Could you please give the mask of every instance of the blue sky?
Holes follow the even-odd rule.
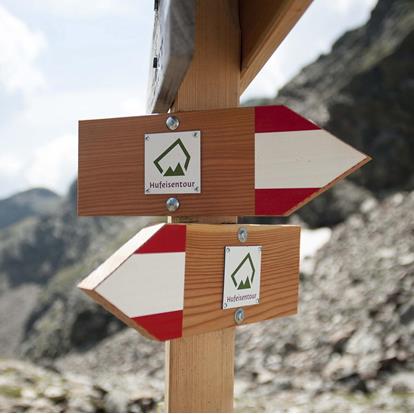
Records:
[[[0,197],[5,197],[15,192],[36,186],[44,186],[63,194],[76,175],[77,163],[77,121],[81,119],[136,115],[144,114],[146,98],[153,19],[153,0],[0,0],[0,145]],[[329,50],[334,40],[345,31],[360,25],[367,20],[376,0],[314,0],[313,4],[242,96],[242,100],[257,96],[274,96],[279,88],[298,72],[305,65]]]

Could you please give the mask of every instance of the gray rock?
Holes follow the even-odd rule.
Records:
[[[411,324],[414,320],[414,304],[406,304],[402,309],[400,313],[400,318],[402,323],[405,325]]]
[[[320,56],[318,60],[305,68],[280,91],[274,102],[285,104],[318,123],[337,136],[373,157],[373,161],[351,176],[351,180],[378,194],[387,191],[412,189],[414,184],[414,143],[412,139],[414,128],[412,119],[414,96],[414,61],[412,57],[414,53],[414,3],[410,0],[379,0],[367,24],[344,34],[333,46],[329,54]]]
[[[390,383],[392,387],[393,392],[398,393],[413,393],[414,395],[414,373],[412,372],[400,372],[396,374],[391,378]]]

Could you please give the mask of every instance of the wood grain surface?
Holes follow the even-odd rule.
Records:
[[[177,197],[181,206],[172,216],[177,217],[190,217],[219,216],[288,215],[369,161],[370,157],[358,151],[314,124],[311,130],[302,125],[309,121],[284,106],[220,109],[204,111],[177,112],[181,131],[201,130],[201,194],[144,194],[144,137],[146,133],[165,132],[167,115],[84,121],[80,125],[78,192],[78,211],[80,215],[164,215],[168,213],[165,202],[171,196]],[[264,118],[256,114],[266,111],[266,122],[271,121],[274,131],[258,132],[256,128]],[[284,125],[286,113],[296,122]]]
[[[260,304],[244,307],[246,317],[243,324],[251,323],[293,314],[297,312],[298,295],[300,226],[288,226],[252,225],[248,226],[248,239],[245,244],[238,241],[237,232],[241,225],[229,225],[223,226],[191,224],[187,226],[186,267],[184,301],[183,336],[193,335],[211,330],[222,329],[235,326],[234,317],[235,309],[222,310],[224,255],[224,246],[235,246],[258,245],[262,246]]]
[[[143,229],[121,247],[77,286],[116,316],[130,325],[141,331],[138,318],[153,314],[163,314],[173,311],[182,311],[182,330],[180,325],[178,336],[186,337],[235,326],[233,309],[222,310],[222,304],[224,281],[224,258],[225,246],[262,246],[260,287],[260,304],[245,307],[246,317],[243,323],[250,323],[294,313],[297,306],[299,263],[299,250],[300,230],[299,226],[217,224],[193,224],[161,224]],[[239,241],[237,234],[241,226],[248,231],[248,240],[243,243]],[[181,238],[179,252],[172,244],[179,233]],[[179,257],[180,262],[182,256],[182,267],[167,264]],[[151,333],[144,332],[146,336],[153,337]],[[131,325],[131,318],[137,321]]]
[[[168,112],[192,59],[194,48],[195,17],[196,3],[194,0],[170,0],[168,1],[158,1],[153,4],[159,6],[155,11],[150,69],[148,94],[147,99],[147,113],[160,112]],[[157,63],[154,65],[154,57]]]
[[[144,195],[144,137],[145,133],[168,132],[165,122],[168,115],[164,115],[81,121],[79,127],[78,215],[168,215],[164,202],[170,195]],[[200,111],[177,113],[180,123],[178,131],[201,130],[201,147],[202,165],[201,169],[202,193],[195,196],[191,194],[179,194],[180,207],[174,216],[199,215],[215,215],[218,211],[222,215],[251,215],[254,211],[254,108],[235,108],[227,110]]]
[[[169,342],[166,348],[166,391],[165,398],[168,412],[184,412],[188,413],[205,412],[233,412],[233,395],[235,346],[235,330],[230,328],[198,335]]]
[[[240,55],[241,51],[238,0],[197,0],[195,56],[175,99],[173,111],[195,110],[235,107],[239,106]],[[165,399],[167,412],[233,412],[235,329],[231,328],[205,333],[198,335],[166,342],[166,369]],[[220,217],[203,217],[211,206],[204,206],[199,210],[195,210],[190,213],[177,212],[181,217],[172,217],[171,220],[178,222],[195,221],[193,217],[182,217],[197,211],[198,222],[209,223],[237,222],[235,202],[227,199],[217,200],[210,196],[210,201],[234,207],[220,212]],[[240,169],[246,164],[246,173],[253,172],[255,167],[241,157],[237,147],[239,140],[232,151]],[[243,183],[247,188],[242,197],[250,197],[253,193],[254,178],[250,179],[243,174]],[[253,207],[250,201],[241,201],[236,193],[236,203],[240,202],[243,210]],[[220,171],[223,167],[223,155],[216,151],[214,155],[222,158],[220,162],[213,167]],[[254,149],[254,144],[246,142],[241,146],[249,151]],[[223,145],[227,145],[228,136],[223,135],[218,141]],[[253,112],[249,112],[245,114],[250,119],[255,116]],[[202,167],[202,187],[204,192],[205,187]],[[231,131],[221,131],[225,134]]]

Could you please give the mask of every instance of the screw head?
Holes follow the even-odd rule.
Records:
[[[198,137],[198,132],[197,131],[193,133],[193,137],[196,137],[194,138]]]
[[[245,317],[245,313],[243,309],[244,308],[238,308],[235,312],[234,317],[234,321],[235,319],[236,324],[238,324],[242,323]]]
[[[166,126],[171,130],[176,130],[178,127],[180,122],[176,116],[169,116],[166,120]]]
[[[238,240],[241,242],[245,242],[247,241],[248,233],[247,229],[243,227],[240,227],[238,231]]]
[[[226,253],[230,253],[230,248],[228,247],[226,247]]]
[[[173,197],[166,199],[166,207],[169,212],[174,212],[179,208],[180,204],[178,199]]]

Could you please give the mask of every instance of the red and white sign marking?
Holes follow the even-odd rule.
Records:
[[[285,106],[263,106],[175,113],[180,125],[174,132],[167,129],[166,121],[171,114],[86,121],[80,122],[78,208],[80,215],[121,215],[224,216],[228,215],[247,216],[287,216],[369,161],[369,157],[353,148]],[[189,144],[182,140],[181,154],[189,162],[182,170],[183,175],[165,177],[154,163],[161,157],[174,172],[179,166],[182,158],[163,154],[170,143],[191,133],[196,132],[200,137]],[[179,200],[180,206],[175,212],[168,211],[165,204],[166,198],[161,193],[167,193]],[[194,183],[194,190],[184,191],[170,184]]]
[[[369,160],[367,156],[341,141],[312,122],[306,119],[284,106],[263,106],[255,108],[255,209],[256,215],[288,215],[329,187],[335,182],[344,176],[349,174]]]
[[[240,242],[238,234],[240,226],[236,224],[221,225],[193,224],[159,224],[141,230],[78,285],[94,300],[127,324],[151,339],[168,340],[234,326],[234,311],[230,305],[223,308],[223,299],[243,305],[246,315],[244,324],[296,313],[298,289],[300,228],[296,226],[243,225],[248,235],[247,242]],[[225,275],[230,277],[229,281],[235,284],[235,290],[225,288]],[[227,249],[241,254],[232,254],[224,259]]]
[[[186,225],[172,225],[158,224],[144,229],[118,250],[110,258],[79,284],[79,287],[112,311],[116,309],[115,314],[129,324],[136,325],[143,329],[156,339],[162,340],[180,337],[182,330],[185,264]]]

